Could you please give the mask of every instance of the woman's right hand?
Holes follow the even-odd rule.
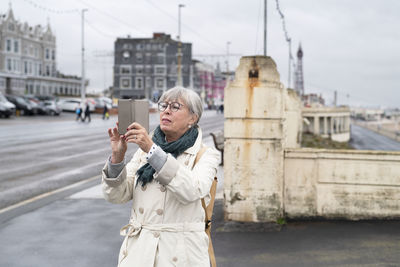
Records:
[[[118,129],[118,123],[117,121],[117,126],[111,129],[109,127],[108,132],[110,140],[112,151],[111,163],[115,164],[123,161],[125,154],[127,150],[127,143],[125,140],[124,136],[119,134]]]

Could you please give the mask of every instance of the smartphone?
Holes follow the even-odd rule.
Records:
[[[121,135],[126,133],[128,126],[134,122],[137,122],[145,128],[148,133],[149,129],[149,104],[147,100],[118,99],[118,122],[119,124],[118,131]]]

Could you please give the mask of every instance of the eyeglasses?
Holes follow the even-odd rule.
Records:
[[[158,105],[158,110],[161,112],[165,111],[168,107],[169,105],[172,112],[177,112],[183,105],[184,107],[184,105],[177,102],[159,102]]]

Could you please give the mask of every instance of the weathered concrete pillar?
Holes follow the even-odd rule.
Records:
[[[319,135],[320,134],[319,123],[319,116],[314,116],[314,127],[313,132],[315,135]]]
[[[258,56],[241,57],[240,64],[236,70],[235,79],[225,90],[225,128],[224,132],[225,136],[224,185],[225,211],[225,220],[256,222],[274,221],[283,214],[283,170],[285,138],[283,131],[284,115],[284,104],[286,91],[280,82],[279,74],[277,71],[275,62],[270,57]]]

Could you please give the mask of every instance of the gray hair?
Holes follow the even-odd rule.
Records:
[[[192,90],[180,86],[176,86],[168,90],[163,93],[159,100],[159,102],[168,101],[176,101],[180,98],[188,108],[191,113],[197,115],[197,119],[196,124],[200,119],[203,111],[203,107],[201,99],[197,93]]]

